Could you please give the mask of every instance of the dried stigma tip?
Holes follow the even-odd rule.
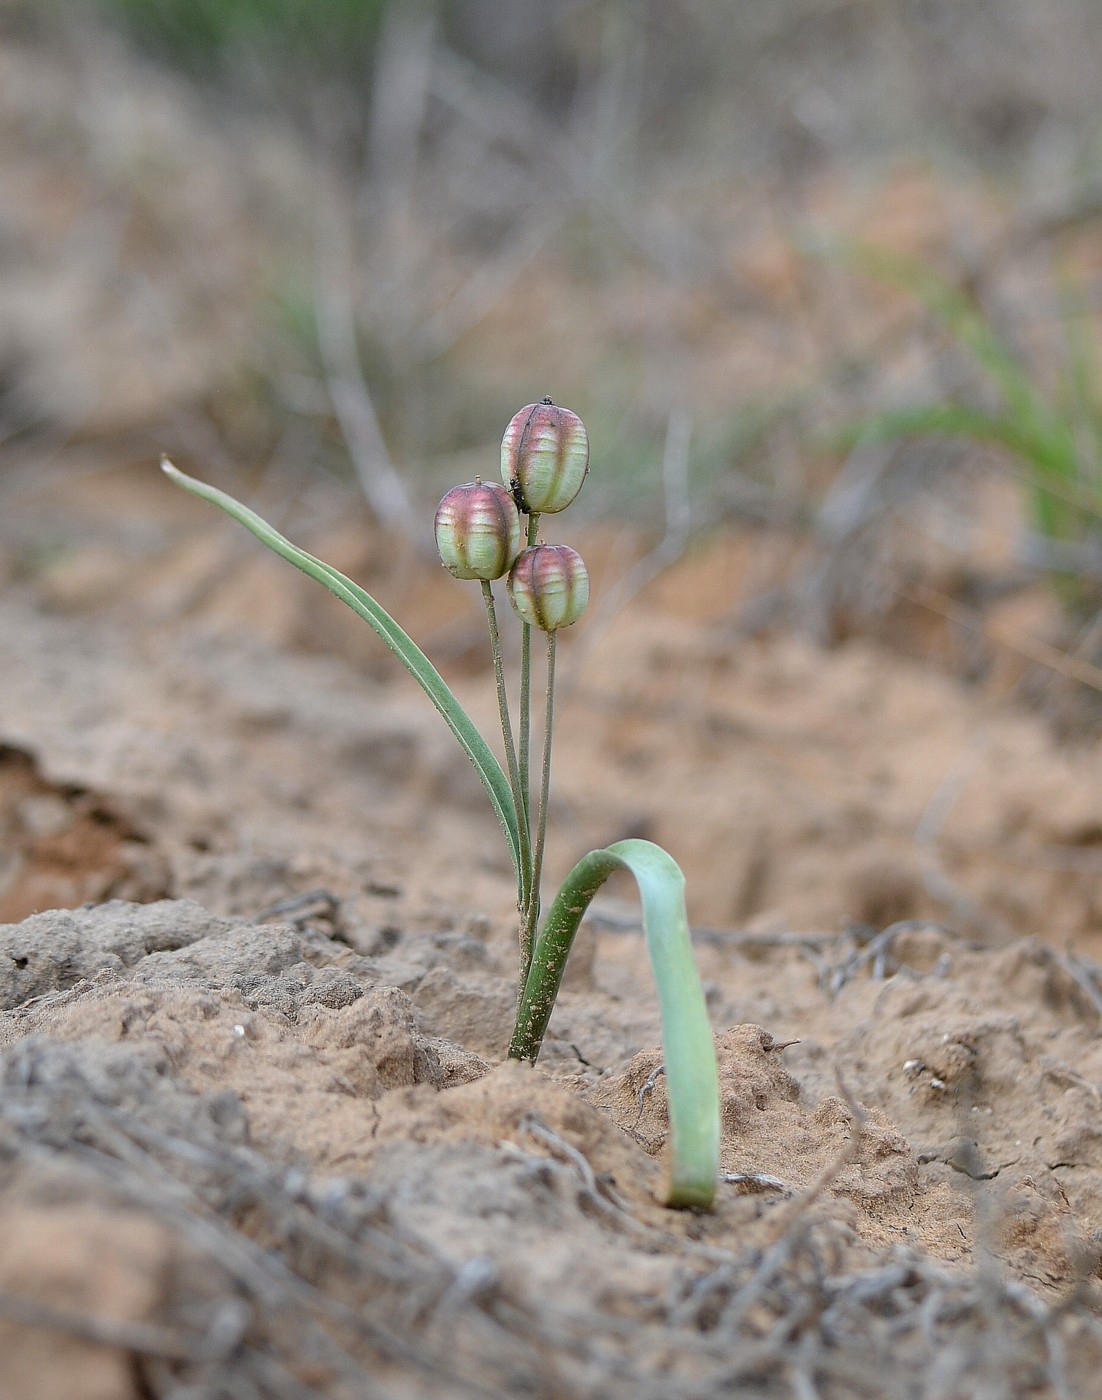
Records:
[[[510,573],[507,585],[511,602],[523,621],[544,631],[550,632],[577,622],[589,600],[589,581],[587,569],[579,554],[568,546],[539,544],[523,551],[516,560]]]
[[[518,508],[507,490],[493,483],[479,481],[454,487],[443,497],[436,512],[434,528],[437,546],[445,568],[457,579],[487,581],[499,578],[507,573],[521,548],[521,524]]]
[[[546,400],[540,403],[528,405],[514,416],[504,434],[501,450],[502,477],[521,510],[530,514],[555,513],[563,510],[572,502],[580,490],[588,470],[589,442],[583,422],[573,413]]]

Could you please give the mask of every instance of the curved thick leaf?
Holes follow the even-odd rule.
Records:
[[[613,871],[626,868],[636,880],[642,904],[645,939],[659,997],[672,1146],[668,1203],[675,1206],[711,1207],[716,1187],[720,1134],[718,1074],[711,1029],[693,955],[684,902],[684,877],[678,865],[661,847],[643,840],[626,840],[588,854],[573,868],[552,904],[536,944],[509,1051],[511,1058],[536,1060],[577,928],[594,894]]]
[[[262,543],[328,589],[370,625],[404,665],[435,706],[475,766],[504,831],[520,889],[521,879],[520,838],[510,785],[498,761],[435,667],[407,634],[366,591],[332,567],[289,542],[258,515],[226,493],[190,477],[162,457],[162,469],[171,480],[189,492],[217,506],[247,528]]]

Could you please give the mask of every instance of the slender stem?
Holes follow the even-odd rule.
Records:
[[[521,787],[526,822],[530,821],[530,743],[531,681],[531,626],[527,623],[522,623],[520,669],[519,765]],[[528,517],[526,543],[529,548],[536,543],[540,514],[534,513]]]
[[[543,742],[541,781],[535,842],[533,850],[532,873],[525,942],[532,949],[540,908],[540,888],[545,847],[548,810],[553,730],[556,647],[557,632],[551,630],[547,635],[546,701]],[[525,969],[525,981],[530,967],[529,959],[529,967]]]
[[[490,639],[495,675],[500,720],[513,802],[519,833],[520,854],[519,891],[519,907],[522,913],[521,934],[521,966],[525,976],[531,959],[530,930],[526,913],[531,903],[531,847],[526,804],[523,800],[523,792],[511,724],[495,605],[491,585],[487,580],[481,582]]]
[[[531,677],[531,626],[523,621],[521,632],[521,645],[520,666],[519,771],[524,813],[528,818],[530,808],[529,769]]]
[[[545,845],[548,810],[553,733],[556,650],[557,631],[553,630],[547,633],[546,699],[541,781],[536,844],[533,859],[533,902],[538,908],[540,881]]]

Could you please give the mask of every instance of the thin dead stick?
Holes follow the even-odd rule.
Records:
[[[1102,693],[1102,670],[1079,656],[1062,651],[1026,634],[993,627],[980,612],[960,604],[953,599],[923,584],[915,588],[901,590],[901,597],[939,614],[949,620],[978,632],[989,640],[1055,672]]]
[[[743,1189],[739,1194],[758,1194],[776,1192],[786,1196],[794,1194],[795,1188],[791,1183],[770,1174],[761,1172],[733,1172],[721,1174],[720,1180],[726,1184]]]
[[[651,1242],[723,1265],[735,1265],[736,1257],[731,1251],[663,1231],[635,1218],[628,1209],[601,1187],[592,1166],[585,1155],[549,1128],[539,1115],[533,1112],[526,1115],[519,1124],[519,1129],[572,1166],[583,1183],[589,1202],[620,1227]]]
[[[391,211],[408,218],[412,204],[420,141],[428,112],[430,79],[436,41],[436,17],[433,6],[421,0],[406,0],[406,4],[386,7],[376,47],[366,145],[368,178],[373,182],[370,192]]]
[[[87,1313],[4,1290],[0,1292],[0,1317],[21,1326],[55,1331],[113,1348],[172,1361],[215,1361],[232,1351],[238,1339],[234,1337],[227,1346],[215,1347],[205,1340],[189,1338],[171,1329],[153,1324],[115,1319]]]
[[[851,1133],[843,1148],[808,1187],[778,1204],[769,1218],[767,1236],[771,1242],[750,1278],[732,1295],[723,1310],[720,1324],[724,1331],[733,1329],[759,1302],[773,1281],[795,1253],[809,1224],[809,1209],[833,1184],[843,1170],[858,1159],[864,1132],[865,1115],[836,1070],[836,1077],[839,1093],[849,1109]]]
[[[1088,966],[1084,966],[1082,962],[1072,954],[1062,954],[1054,950],[1049,950],[1049,956],[1083,992],[1102,1020],[1102,993]]]
[[[807,1188],[787,1201],[780,1204],[770,1219],[769,1232],[774,1241],[781,1241],[806,1213],[808,1208],[832,1185],[846,1167],[858,1160],[863,1139],[866,1116],[836,1068],[835,1077],[839,1095],[845,1103],[850,1115],[850,1135],[846,1143],[836,1156]]]
[[[418,538],[412,507],[404,485],[389,455],[360,362],[354,320],[347,289],[325,285],[317,296],[315,310],[318,343],[326,384],[336,419],[364,496],[381,525],[398,529],[411,541]]]
[[[326,1294],[294,1271],[280,1256],[260,1247],[214,1213],[198,1192],[163,1167],[148,1150],[128,1138],[138,1124],[114,1129],[105,1116],[96,1126],[99,1137],[107,1130],[112,1140],[109,1150],[73,1142],[68,1149],[109,1179],[125,1185],[128,1195],[162,1216],[170,1216],[190,1242],[229,1271],[268,1315],[282,1314],[288,1325],[295,1323],[321,1348],[328,1362],[359,1377],[363,1372],[352,1355],[320,1324],[319,1317],[351,1329],[354,1335],[393,1359],[409,1362],[423,1369],[439,1371],[439,1363],[416,1352],[408,1343],[359,1311]],[[299,1318],[292,1312],[297,1304],[305,1309]],[[233,1154],[227,1154],[227,1166],[233,1167]],[[115,1155],[121,1147],[125,1155]]]
[[[866,964],[873,963],[873,976],[880,978],[884,976],[884,963],[894,941],[901,933],[923,929],[934,929],[942,934],[953,936],[953,930],[932,920],[919,918],[897,921],[883,930],[849,956],[838,966],[830,970],[827,976],[825,988],[831,996],[835,996],[855,975]]]

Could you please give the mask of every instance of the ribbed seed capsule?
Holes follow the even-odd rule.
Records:
[[[501,485],[477,481],[452,488],[442,499],[436,513],[434,526],[437,545],[444,566],[456,579],[493,581],[507,573],[521,548],[521,525],[519,511],[511,495]]]
[[[521,551],[510,572],[507,585],[511,602],[523,621],[544,631],[551,632],[577,622],[589,600],[589,579],[586,567],[578,553],[568,546],[539,544]]]
[[[529,513],[555,513],[563,510],[572,502],[580,490],[588,470],[589,444],[585,427],[578,416],[546,399],[541,403],[528,405],[514,416],[504,434],[501,450],[502,477],[522,511]]]

